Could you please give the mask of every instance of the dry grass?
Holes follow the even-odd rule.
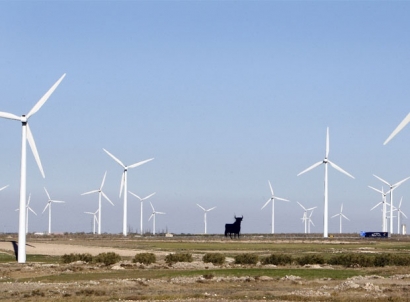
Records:
[[[303,236],[290,235],[266,236],[246,235],[240,240],[227,240],[221,236],[176,236],[172,238],[158,237],[138,237],[130,236],[125,238],[120,235],[107,235],[97,236],[81,234],[67,234],[63,236],[39,237],[29,236],[27,240],[39,254],[28,254],[26,264],[17,264],[13,258],[9,242],[0,243],[0,301],[111,301],[115,300],[142,301],[264,301],[372,301],[410,301],[410,271],[408,267],[357,268],[331,267],[302,267],[294,264],[282,267],[255,265],[237,265],[228,262],[230,257],[243,253],[253,253],[263,257],[277,252],[294,256],[315,253],[322,255],[345,253],[396,253],[405,254],[410,252],[410,240],[407,236],[378,240],[367,240],[356,236],[322,239],[318,236],[307,238]],[[59,256],[70,253],[70,248],[76,253],[87,253],[91,250],[93,255],[108,251],[119,253],[124,261],[110,266],[80,263],[62,264]],[[176,252],[192,253],[194,262],[168,265],[164,260],[167,254]],[[227,262],[221,266],[202,262],[202,256],[209,252],[217,252],[227,256]],[[137,252],[154,253],[157,260],[155,264],[145,265],[131,262]],[[0,240],[10,241],[14,239],[0,236]]]

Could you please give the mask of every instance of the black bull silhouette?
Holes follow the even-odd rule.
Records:
[[[239,239],[240,233],[240,228],[242,219],[243,221],[243,216],[241,217],[236,217],[235,215],[235,222],[232,224],[225,224],[225,237],[227,237],[229,233],[229,235],[232,240],[232,234],[235,236],[233,237],[234,239],[236,234],[237,235]]]

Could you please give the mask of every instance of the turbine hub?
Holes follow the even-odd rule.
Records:
[[[21,120],[21,122],[25,124],[26,122],[27,124],[27,120],[28,120],[26,116],[24,115],[22,115]]]
[[[326,157],[323,161],[323,163],[327,164],[328,163],[328,159]]]

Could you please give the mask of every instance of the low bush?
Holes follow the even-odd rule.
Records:
[[[76,254],[72,253],[70,254],[64,254],[62,257],[62,262],[65,263],[71,263],[77,261],[92,262],[93,259],[91,254],[86,253],[82,254]]]
[[[374,265],[374,256],[370,255],[360,254],[341,254],[339,255],[333,256],[328,260],[328,264],[333,265],[341,265],[347,267],[353,267],[357,266],[364,267],[373,267]]]
[[[121,259],[120,255],[117,254],[113,252],[109,252],[105,253],[101,253],[97,255],[94,259],[94,262],[99,263],[104,263],[106,266],[114,264],[120,261]]]
[[[138,253],[140,254],[136,254],[133,260],[134,263],[140,263],[148,265],[156,262],[156,258],[155,254],[151,253]]]
[[[295,259],[295,260],[299,265],[314,264],[324,264],[325,262],[324,257],[321,255],[313,254],[309,254]]]
[[[168,254],[165,258],[165,262],[168,264],[170,264],[178,262],[191,262],[193,261],[192,254],[188,253],[176,253],[174,254]]]
[[[204,255],[202,259],[204,263],[211,263],[215,265],[222,265],[225,261],[225,257],[223,254],[219,253],[208,253]]]
[[[271,254],[270,256],[266,257],[264,257],[261,261],[262,264],[265,265],[271,264],[274,265],[285,265],[292,264],[293,260],[293,259],[291,256],[282,254]]]
[[[258,255],[247,253],[243,253],[245,254],[241,254],[234,257],[235,261],[234,263],[237,264],[257,264],[257,263],[259,259]]]

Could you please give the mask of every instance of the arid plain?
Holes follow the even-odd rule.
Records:
[[[12,241],[18,240],[15,234],[0,235],[0,301],[160,301],[370,301],[410,301],[410,267],[406,265],[363,266],[356,264],[347,266],[339,265],[307,263],[302,265],[294,261],[285,265],[263,264],[262,258],[272,255],[286,255],[295,259],[309,255],[317,255],[325,259],[338,255],[397,255],[410,258],[410,237],[398,235],[381,239],[362,238],[356,233],[324,239],[318,234],[243,235],[240,239],[231,240],[219,235],[178,235],[171,237],[164,236],[112,235],[71,234],[44,236],[27,235],[27,264],[18,264],[15,260]],[[69,254],[90,254],[94,256],[113,251],[122,258],[116,264],[106,265],[100,263],[76,261],[71,263],[62,263],[62,256]],[[191,253],[193,262],[166,263],[166,256],[175,253]],[[133,263],[134,256],[140,253],[153,253],[157,257],[154,264]],[[217,253],[225,255],[225,261],[221,266],[203,262],[203,255]],[[236,256],[244,254],[257,255],[259,261],[255,264],[236,264]]]

